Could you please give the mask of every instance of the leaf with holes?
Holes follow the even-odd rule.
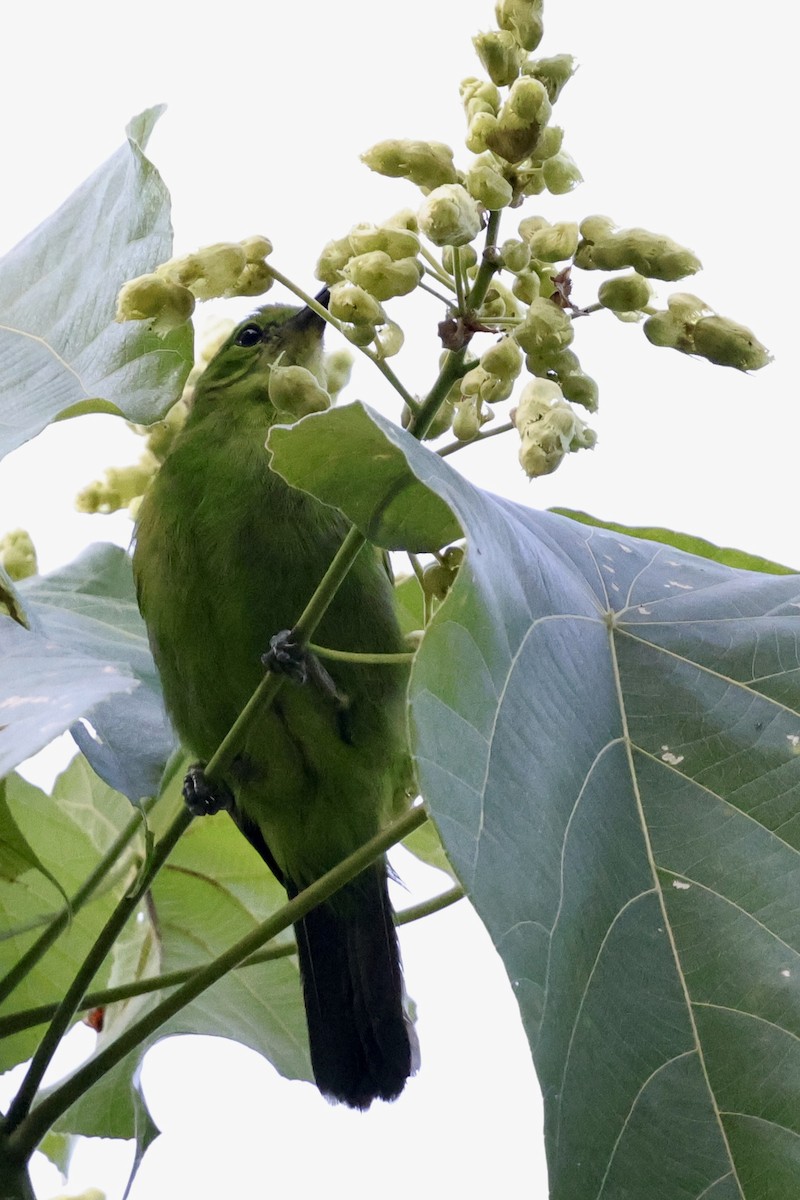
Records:
[[[522,507],[474,488],[433,453],[377,415],[356,405],[307,418],[271,439],[274,467],[293,483],[336,505],[388,547],[429,545],[452,536],[425,490],[445,501],[462,526],[469,549],[456,583],[426,632],[409,689],[420,784],[451,860],[501,954],[519,1002],[544,1094],[551,1195],[555,1200],[729,1200],[765,1196],[793,1200],[800,1188],[800,578],[737,569],[661,545]],[[349,445],[348,473],[312,472],[306,450],[313,438],[317,463]]]

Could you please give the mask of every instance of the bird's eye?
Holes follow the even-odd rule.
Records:
[[[256,323],[251,323],[244,326],[239,332],[235,340],[235,344],[240,347],[252,347],[262,340],[262,330]]]

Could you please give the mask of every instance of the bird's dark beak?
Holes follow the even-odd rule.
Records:
[[[326,323],[315,311],[306,306],[299,311],[291,320],[296,329],[309,330],[317,328],[321,335]],[[330,295],[327,285],[316,294],[315,299],[321,306],[327,308]]]

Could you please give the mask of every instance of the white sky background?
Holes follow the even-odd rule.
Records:
[[[503,222],[502,237],[514,236],[521,215],[575,220],[594,212],[670,235],[697,251],[706,269],[692,280],[658,290],[693,290],[723,314],[750,325],[777,362],[751,378],[648,345],[640,330],[601,313],[578,323],[575,348],[602,390],[596,450],[571,456],[555,475],[531,485],[516,467],[516,443],[510,434],[449,460],[480,484],[524,503],[582,508],[613,521],[671,526],[798,565],[796,494],[798,431],[792,269],[798,208],[794,169],[794,22],[783,0],[746,5],[738,0],[676,0],[658,7],[638,0],[548,0],[542,54],[573,52],[582,66],[559,100],[555,117],[587,182],[568,197],[537,197]],[[458,82],[480,70],[469,37],[494,25],[492,0],[408,0],[392,6],[362,0],[214,7],[145,0],[125,9],[79,0],[68,6],[42,1],[4,12],[0,146],[5,182],[0,220],[0,253],[13,246],[122,143],[128,118],[157,101],[169,104],[147,150],[172,192],[176,252],[260,232],[273,239],[275,265],[313,291],[313,267],[322,244],[361,220],[377,221],[420,199],[413,185],[372,175],[359,161],[361,151],[386,136],[422,137],[449,142],[466,165]],[[130,1196],[140,1200],[186,1194],[197,1200],[291,1189],[293,1195],[406,1196],[546,1195],[536,1083],[504,972],[477,920],[462,905],[402,933],[408,985],[418,1004],[424,1067],[398,1102],[361,1115],[331,1109],[306,1085],[284,1083],[262,1059],[221,1041],[173,1040],[150,1053],[144,1075],[149,1101],[164,1135],[149,1153]],[[100,417],[56,426],[0,465],[0,534],[21,524],[32,532],[44,571],[68,561],[90,540],[129,540],[128,519],[79,516],[70,511],[74,494],[107,465],[131,461],[140,451],[116,420]],[[419,326],[394,366],[410,390],[424,392],[435,369],[437,304],[417,297],[389,303],[390,316]],[[118,1196],[129,1154],[92,1145],[76,1157],[69,1188],[97,1185]],[[383,379],[364,363],[347,395],[397,411]],[[576,302],[592,302],[598,276],[577,273]],[[43,1169],[37,1178],[42,1197],[60,1190],[56,1174]]]

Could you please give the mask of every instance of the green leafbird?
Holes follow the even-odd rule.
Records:
[[[184,744],[204,762],[217,748],[263,676],[262,656],[276,633],[291,628],[322,578],[349,527],[340,512],[291,487],[271,469],[264,443],[269,427],[297,417],[275,408],[267,391],[272,365],[297,365],[320,371],[324,321],[310,309],[270,305],[260,309],[234,331],[200,377],[188,420],[142,503],[135,538],[134,567],[139,599],[171,718]],[[259,713],[243,740],[226,788],[211,798],[203,792],[202,774],[189,772],[184,794],[196,811],[223,806],[292,897],[365,842],[409,804],[409,764],[405,728],[405,666],[336,663],[330,667],[335,687],[286,682],[273,706]],[[364,1110],[375,1098],[395,1099],[417,1064],[416,1036],[406,1013],[400,959],[387,888],[387,865],[381,860],[298,923],[296,931],[313,1070],[318,1087],[330,1099]],[[392,585],[377,550],[364,547],[314,635],[318,643],[344,651],[395,653],[406,649],[395,615]]]

